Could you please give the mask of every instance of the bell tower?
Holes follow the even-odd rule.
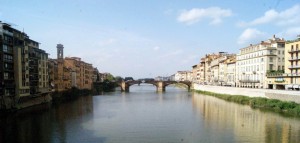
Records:
[[[64,58],[63,53],[63,48],[64,48],[62,44],[57,44],[57,58],[58,60],[62,60]]]

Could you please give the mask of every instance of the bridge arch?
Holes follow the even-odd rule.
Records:
[[[188,91],[190,91],[191,87],[192,87],[192,83],[189,81],[165,81],[164,88],[169,85],[174,84],[179,84],[177,83],[183,84],[187,86]]]
[[[191,82],[187,81],[147,81],[143,82],[139,81],[123,81],[117,84],[121,87],[121,89],[122,91],[129,92],[129,87],[136,84],[140,84],[143,83],[155,85],[157,89],[157,91],[165,91],[166,86],[173,84],[175,84],[179,83],[187,85],[188,89],[188,91],[190,91],[192,84]]]

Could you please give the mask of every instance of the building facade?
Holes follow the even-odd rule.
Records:
[[[178,71],[175,75],[175,81],[191,81],[192,79],[192,72],[190,71]]]
[[[288,41],[286,42],[285,47],[285,64],[284,73],[275,73],[269,73],[267,76],[267,82],[269,86],[270,89],[288,89],[299,90],[300,88],[300,41],[300,36],[298,36],[298,38],[294,40]]]
[[[228,59],[224,62],[226,64],[225,75],[225,85],[228,86],[236,86],[236,79],[235,81],[236,77],[236,56],[235,56],[233,57],[232,57]]]
[[[24,101],[31,101],[27,99],[34,98],[48,94],[49,90],[48,71],[48,66],[47,62],[48,58],[48,54],[43,50],[39,48],[39,43],[29,38],[26,33],[25,33],[13,28],[8,24],[0,22],[0,79],[1,83],[0,90],[0,103],[1,109],[5,109],[14,108]],[[34,103],[28,103],[31,104],[36,104]]]
[[[257,88],[268,88],[268,84],[266,78],[267,73],[284,70],[284,64],[285,58],[284,60],[285,41],[284,39],[278,38],[274,34],[273,38],[267,40],[255,45],[250,44],[250,46],[241,49],[237,56],[236,71],[236,82],[238,87]]]
[[[91,90],[93,85],[93,80],[97,79],[94,74],[95,70],[92,64],[87,63],[81,60],[81,58],[77,57],[64,57],[64,46],[61,44],[57,44],[57,59],[51,59],[47,62],[49,62],[49,72],[51,84],[54,91],[62,91],[70,89],[73,87],[75,87],[79,89],[86,89]]]
[[[292,84],[294,86],[300,86],[300,35],[298,35],[298,37],[296,40],[290,41],[286,43],[286,49],[285,51],[286,55],[286,59],[285,64],[286,62],[285,69],[286,73],[288,74],[288,78],[290,78],[290,84]],[[299,87],[298,88],[299,90]]]

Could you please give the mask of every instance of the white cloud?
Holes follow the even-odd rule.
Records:
[[[259,43],[257,42],[262,40],[260,39],[265,39],[267,38],[267,34],[256,29],[250,28],[246,28],[248,29],[244,30],[244,32],[239,36],[238,41],[237,43],[241,45],[256,43]]]
[[[210,24],[217,24],[221,23],[223,18],[228,17],[232,15],[232,11],[229,9],[222,9],[218,7],[209,7],[211,8],[207,8],[201,9],[195,8],[188,11],[184,10],[178,17],[177,20],[180,22],[188,24],[188,25],[196,23],[200,21],[201,20],[206,18],[211,19]]]
[[[237,25],[242,26],[251,26],[258,25],[262,24],[273,23],[280,26],[290,25],[299,24],[300,22],[300,5],[294,5],[294,6],[290,8],[283,11],[279,12],[273,9],[269,10],[264,13],[264,15],[249,22],[241,22]]]
[[[153,49],[155,51],[157,51],[161,48],[159,46],[155,46]]]

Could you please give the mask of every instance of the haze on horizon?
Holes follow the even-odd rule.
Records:
[[[31,0],[33,1],[22,1],[0,0],[0,21],[4,22],[11,23],[14,28],[22,30],[29,35],[32,39],[41,43],[40,48],[48,52],[51,58],[56,58],[56,45],[60,43],[64,45],[64,55],[80,57],[87,62],[98,68],[100,72],[109,72],[116,76],[140,78],[173,75],[176,71],[187,70],[191,70],[191,66],[198,63],[201,57],[206,54],[219,52],[238,53],[238,50],[252,43],[254,44],[272,37],[274,34],[278,37],[287,39],[288,40],[295,39],[300,32],[300,2],[296,0],[246,0],[242,1],[238,0],[226,1],[217,0],[213,1],[203,0],[184,1],[182,0],[168,0],[164,1],[154,0],[150,1],[126,0],[117,0],[111,1],[107,0],[95,1],[69,0],[61,1],[57,0],[47,1]]]

